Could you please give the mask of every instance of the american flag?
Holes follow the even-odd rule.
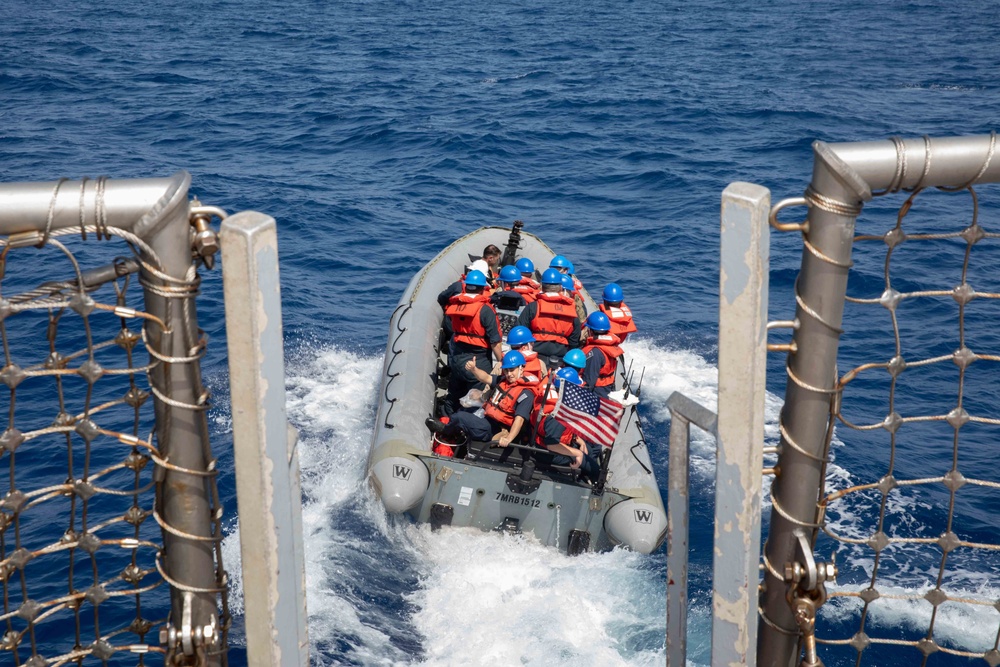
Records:
[[[612,447],[619,431],[620,422],[624,409],[621,404],[599,397],[591,390],[563,381],[558,402],[552,416],[565,426],[572,428],[585,440],[607,447]]]

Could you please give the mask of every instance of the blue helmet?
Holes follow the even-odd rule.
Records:
[[[565,365],[580,369],[584,369],[586,366],[586,355],[581,349],[571,349],[563,356],[562,360]]]
[[[524,326],[515,326],[508,332],[507,343],[511,346],[518,346],[534,342],[536,341],[530,329]]]
[[[470,270],[465,277],[465,285],[470,285],[484,287],[487,285],[487,280],[485,274],[477,270]]]
[[[567,260],[568,262],[568,271],[571,275],[575,274],[575,268],[572,262]]]
[[[621,287],[615,283],[610,283],[604,288],[603,295],[603,300],[608,302],[617,303],[621,302],[623,299],[623,293]]]
[[[503,369],[509,369],[525,365],[526,361],[522,353],[515,350],[511,350],[504,355],[501,365]]]
[[[506,265],[500,271],[499,278],[502,282],[511,283],[519,283],[521,279],[520,271],[514,265]]]
[[[583,381],[579,376],[578,372],[572,368],[564,367],[555,372],[556,377],[568,381],[573,384],[578,385],[583,385]]]
[[[611,327],[609,319],[603,312],[595,311],[589,315],[586,321],[586,326],[593,331],[598,332],[606,332],[610,331]]]
[[[517,261],[515,265],[519,272],[523,274],[525,273],[532,274],[535,269],[533,262],[528,258],[522,258]]]
[[[542,285],[549,284],[562,285],[562,274],[555,269],[549,268],[542,274],[541,283]]]
[[[568,269],[571,265],[570,261],[563,255],[555,255],[550,262],[549,267],[552,268],[566,268]]]
[[[575,289],[575,285],[573,280],[571,276],[567,274],[562,274],[561,281],[562,287],[568,291],[573,292]]]

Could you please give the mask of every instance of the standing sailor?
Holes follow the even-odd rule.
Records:
[[[456,409],[459,399],[478,384],[477,376],[466,368],[467,362],[474,359],[478,367],[488,374],[492,367],[492,358],[500,359],[502,337],[498,318],[485,293],[487,283],[485,275],[481,271],[473,270],[466,274],[463,293],[450,297],[444,313],[449,318],[453,334],[449,359],[450,374],[447,395],[443,405],[444,415],[451,415]]]
[[[527,305],[518,317],[518,324],[529,328],[538,342],[535,346],[535,350],[547,363],[551,357],[561,358],[568,350],[579,346],[581,325],[572,299],[562,294],[562,275],[554,269],[547,269],[542,276],[542,291],[535,302]]]
[[[622,289],[617,283],[608,283],[603,292],[603,302],[598,309],[607,316],[611,324],[610,332],[618,337],[623,343],[629,334],[637,331],[630,309],[623,301],[623,294]]]

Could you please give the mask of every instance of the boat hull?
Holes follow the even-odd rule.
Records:
[[[510,230],[488,226],[461,238],[443,250],[413,277],[392,315],[380,389],[379,405],[368,466],[370,484],[391,514],[404,514],[433,526],[473,527],[483,530],[507,530],[530,534],[544,543],[571,553],[592,550],[605,550],[621,545],[647,554],[660,546],[666,531],[666,515],[634,405],[626,408],[623,425],[610,456],[606,488],[598,490],[562,474],[539,471],[523,480],[519,464],[438,456],[431,451],[431,436],[424,423],[435,411],[438,373],[444,358],[440,345],[443,314],[436,296],[461,275],[471,256],[477,256],[488,243],[504,248]],[[538,238],[522,231],[518,257],[529,257],[538,266],[547,266],[554,253]],[[582,296],[589,313],[597,307],[584,289]],[[617,383],[622,387],[626,378],[620,371]]]

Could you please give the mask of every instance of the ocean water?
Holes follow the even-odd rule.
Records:
[[[988,133],[996,127],[1000,87],[996,51],[1000,28],[990,3],[926,1],[847,2],[761,1],[490,2],[169,0],[149,6],[88,2],[45,4],[6,0],[0,8],[0,181],[30,181],[85,176],[152,177],[187,169],[200,200],[228,210],[262,210],[279,220],[289,416],[300,430],[312,661],[318,665],[652,665],[664,663],[665,556],[614,552],[569,559],[526,540],[453,530],[439,533],[388,518],[366,489],[364,471],[389,314],[411,274],[452,239],[484,224],[508,224],[516,218],[576,263],[578,276],[594,291],[610,280],[621,284],[641,330],[628,350],[644,369],[644,415],[660,482],[665,485],[670,392],[679,390],[714,409],[716,392],[719,195],[728,182],[746,180],[769,186],[775,199],[801,195],[811,172],[811,142]],[[690,660],[707,665],[709,650],[713,444],[696,433],[692,495]],[[232,461],[220,275],[205,273],[198,317],[213,339],[204,367],[217,404],[210,421],[220,462]],[[886,472],[885,437],[870,448],[860,436],[838,429],[829,480],[834,489],[875,481]],[[990,606],[976,612],[946,604],[938,613],[935,636],[943,645],[981,651],[994,646],[1000,616]],[[884,314],[848,308],[841,368],[892,355]],[[914,359],[946,354],[958,346],[952,306],[944,300],[906,320],[904,342],[926,346]],[[895,495],[887,510],[891,534],[930,537],[923,523],[943,520],[947,497],[917,490]],[[771,255],[771,318],[789,318],[801,248],[797,236],[774,234]],[[899,547],[884,557],[884,592],[919,593],[933,585],[938,559]],[[868,634],[917,639],[926,631],[931,605],[888,599],[872,609]],[[957,593],[998,598],[997,562],[979,552],[958,550],[945,584]],[[957,285],[963,249],[955,243],[912,254],[917,268],[896,289]],[[955,373],[929,372],[898,399],[901,414],[945,412],[956,404]],[[950,465],[951,439],[928,425],[898,458],[905,475],[940,474]],[[958,230],[971,219],[968,196],[928,193],[914,212],[918,228]],[[995,497],[985,492],[960,501],[962,539],[996,544]],[[988,361],[968,380],[968,411],[995,419],[998,395]],[[884,288],[880,251],[859,248],[852,294],[875,298]],[[849,536],[863,536],[879,510],[853,497],[831,511],[832,523]],[[963,441],[960,459],[992,481],[993,441],[984,427]],[[871,550],[844,546],[838,553],[843,583],[861,585],[873,568]],[[783,359],[773,354],[768,367],[768,436],[775,440],[784,387]],[[821,618],[830,636],[849,637],[857,626],[857,606],[836,598]],[[885,413],[884,381],[857,382],[861,424],[879,421]],[[970,347],[1000,351],[989,311],[969,312]],[[984,243],[974,251],[973,286],[995,293],[995,249]],[[871,205],[873,234],[892,226],[901,199]],[[237,522],[231,512],[225,549],[229,571],[238,573]],[[236,576],[233,664],[241,664],[241,586]],[[998,231],[996,199],[985,188],[979,222]],[[878,654],[878,664],[909,664],[921,656],[913,649]],[[236,507],[232,472],[220,479],[224,504]],[[829,650],[827,664],[853,664],[853,651]]]

